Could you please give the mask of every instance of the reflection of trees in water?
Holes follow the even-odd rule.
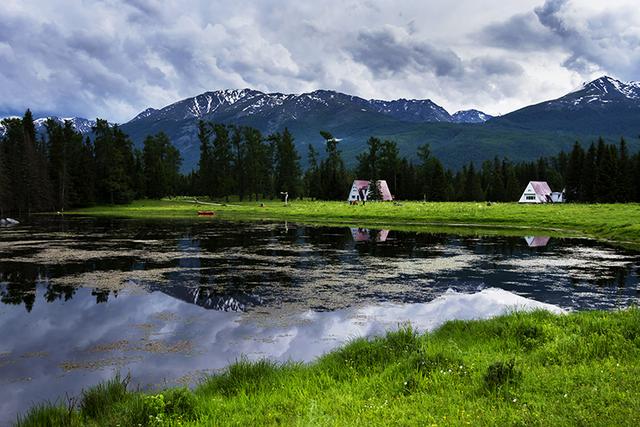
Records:
[[[44,267],[19,263],[8,265],[0,264],[0,302],[5,304],[18,305],[24,304],[27,311],[31,311],[36,300],[39,285],[45,288],[42,296],[44,301],[51,303],[60,300],[69,301],[74,297],[77,291],[78,287],[69,285],[57,284],[51,282],[50,271]],[[117,296],[117,291],[95,289],[90,293],[96,297],[96,303],[103,303],[107,302],[111,293]]]
[[[103,290],[105,289],[96,289],[92,290],[91,295],[96,297],[96,304],[104,303],[108,302],[109,296],[113,291],[114,296],[115,297],[117,297],[117,291]]]
[[[0,301],[5,304],[17,305],[24,304],[27,311],[31,312],[36,296],[36,286],[42,279],[39,271],[24,265],[19,265],[15,268],[9,271],[1,265],[2,270],[0,273],[0,281],[3,285],[3,289],[0,290]]]
[[[0,261],[0,302],[8,304],[24,304],[27,310],[31,310],[36,299],[36,291],[41,292],[45,302],[68,301],[76,295],[78,287],[56,284],[56,279],[91,272],[109,274],[108,271],[152,270],[156,268],[177,267],[177,271],[164,274],[165,282],[150,285],[155,289],[190,303],[212,309],[230,311],[245,311],[257,306],[286,302],[295,297],[286,287],[303,286],[308,279],[304,273],[321,271],[330,274],[337,269],[362,266],[360,258],[373,257],[435,259],[469,252],[481,256],[477,265],[478,277],[490,284],[508,281],[527,271],[503,267],[501,261],[510,258],[535,258],[543,264],[547,255],[558,258],[579,256],[568,250],[574,247],[602,247],[587,241],[565,241],[554,239],[546,249],[528,248],[521,237],[463,237],[444,234],[391,231],[387,239],[379,237],[383,230],[365,229],[370,240],[356,243],[352,229],[345,227],[319,227],[288,225],[223,225],[218,228],[205,223],[169,226],[155,223],[97,221],[72,227],[69,231],[78,234],[75,239],[83,243],[82,248],[90,251],[101,239],[91,233],[98,233],[112,239],[122,238],[121,256],[47,265]],[[625,265],[609,265],[607,259],[595,259],[578,266],[570,263],[549,269],[550,280],[595,288],[616,287],[623,288],[638,281],[640,267],[636,262]],[[159,248],[178,249],[183,255],[178,259],[156,261],[126,256],[127,248],[142,248],[146,239],[162,242]],[[97,304],[109,302],[111,290],[95,289],[90,292]],[[458,279],[463,274],[452,269],[450,279]],[[221,256],[208,257],[207,252]],[[523,279],[524,285],[531,283]]]
[[[68,285],[60,285],[48,283],[47,285],[44,297],[47,302],[53,302],[57,300],[62,300],[67,301],[73,298],[77,289],[76,287]]]

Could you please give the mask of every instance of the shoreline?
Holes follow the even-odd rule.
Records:
[[[555,314],[545,311],[518,312],[482,320],[449,321],[432,332],[418,333],[408,325],[376,338],[359,338],[309,363],[238,360],[221,373],[206,378],[194,389],[174,388],[144,392],[130,385],[130,377],[118,377],[84,391],[72,405],[62,401],[36,406],[18,419],[17,426],[64,425],[179,425],[183,426],[216,425],[390,425],[485,425],[541,424],[546,425],[586,424],[636,425],[640,420],[640,309],[631,308],[617,311],[590,311]]]
[[[279,201],[240,202],[198,205],[186,200],[140,200],[128,205],[98,206],[66,212],[65,215],[75,215],[140,219],[186,219],[202,221],[226,220],[231,221],[287,221],[316,226],[343,226],[390,229],[404,231],[449,232],[453,234],[504,235],[522,236],[531,235],[543,235],[553,237],[584,238],[596,240],[630,249],[640,250],[640,204],[615,204],[609,205],[587,204],[522,205],[515,203],[496,203],[490,205],[472,202],[403,202],[396,204],[384,202],[371,202],[366,205],[350,206],[345,202],[293,201],[286,206]],[[198,217],[197,212],[203,206],[213,206],[214,216]]]

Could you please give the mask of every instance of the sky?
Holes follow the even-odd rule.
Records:
[[[320,89],[334,90],[366,98],[389,99],[431,99],[451,112],[474,107],[492,115],[504,114],[530,104],[556,98],[604,74],[625,81],[640,80],[640,11],[636,0],[380,0],[343,0],[307,1],[296,0],[234,1],[191,0],[172,1],[140,0],[3,0],[0,9],[0,115],[21,114],[29,107],[38,115],[99,117],[123,124],[148,107],[160,108],[184,98],[219,89],[250,88],[268,92],[302,93]]]

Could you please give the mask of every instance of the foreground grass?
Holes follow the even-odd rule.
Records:
[[[360,339],[307,365],[291,363],[280,365],[265,361],[251,363],[242,361],[232,364],[225,373],[208,378],[194,390],[172,389],[150,394],[127,390],[127,382],[118,378],[84,392],[77,405],[46,405],[35,408],[17,422],[18,426],[86,425],[90,426],[181,425],[526,425],[640,425],[640,309],[630,309],[616,312],[581,312],[558,316],[547,312],[517,313],[489,320],[449,322],[433,333],[420,335],[407,327],[384,337],[368,340]]]
[[[442,229],[448,227],[464,232],[478,234],[506,234],[521,235],[541,233],[554,236],[587,237],[614,241],[626,246],[640,248],[640,204],[565,204],[523,205],[515,203],[497,203],[491,204],[468,202],[425,203],[421,202],[383,203],[369,203],[364,206],[351,206],[344,202],[294,201],[287,206],[278,201],[250,202],[210,205],[198,205],[186,200],[145,200],[122,206],[100,206],[78,210],[72,213],[88,215],[154,219],[172,219],[195,218],[198,210],[213,210],[216,214],[215,218],[230,220],[287,220],[306,223],[417,230]]]

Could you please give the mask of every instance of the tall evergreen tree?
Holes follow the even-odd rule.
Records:
[[[259,200],[259,196],[263,194],[268,180],[268,152],[267,148],[263,143],[262,135],[258,130],[250,127],[246,127],[242,129],[245,146],[245,156],[243,161],[246,173],[248,193],[254,196],[256,201]]]
[[[275,134],[273,137],[275,144],[275,193],[287,192],[290,198],[295,198],[301,196],[302,191],[301,186],[301,170],[299,162],[300,159],[295,147],[294,138],[286,127],[282,134]]]
[[[305,189],[305,194],[312,199],[317,199],[322,197],[322,186],[320,172],[320,168],[318,160],[318,153],[310,143],[308,146],[308,167],[304,177]]]
[[[616,176],[615,201],[622,203],[632,201],[633,197],[633,166],[631,158],[630,158],[626,142],[622,137],[619,144],[618,155],[619,157],[617,163]]]
[[[10,201],[11,197],[9,189],[9,171],[6,159],[6,156],[4,144],[4,139],[0,137],[0,218],[3,218],[5,210],[10,206]]]
[[[582,196],[582,201],[586,201],[591,202],[595,201],[596,193],[596,180],[597,170],[596,153],[597,153],[595,145],[592,143],[586,153],[585,156],[581,173],[582,189],[583,187]]]
[[[233,172],[235,188],[240,200],[243,200],[247,192],[247,171],[245,166],[246,148],[243,137],[243,129],[234,125],[231,140],[233,164]]]
[[[385,140],[382,144],[379,161],[379,172],[380,178],[386,180],[389,186],[391,193],[395,196],[397,196],[398,190],[398,176],[401,165],[401,160],[399,156],[399,152],[396,141]]]
[[[338,140],[330,133],[326,131],[320,131],[321,136],[325,139],[326,152],[327,156],[321,163],[320,168],[320,172],[321,182],[323,186],[322,191],[322,198],[328,200],[338,200],[346,198],[349,186],[347,173],[340,152],[337,148]]]
[[[111,126],[104,120],[98,119],[93,129],[94,134],[97,197],[100,202],[113,204],[130,202],[135,196],[132,179],[132,172],[135,168],[135,161],[132,148],[132,143],[128,136],[121,131],[117,126]]]
[[[569,201],[581,201],[584,197],[584,186],[582,173],[585,159],[585,154],[581,145],[576,141],[569,156],[567,167],[566,184],[566,196]]]
[[[207,123],[201,120],[198,123],[198,138],[200,145],[200,154],[198,167],[200,183],[199,184],[199,190],[202,195],[214,196],[213,159],[211,143],[210,139],[212,131]]]
[[[219,197],[224,197],[228,200],[234,189],[233,162],[232,144],[230,138],[229,129],[224,124],[214,124],[213,131],[215,137],[212,143],[212,170],[213,180],[212,178],[213,189],[212,193]]]
[[[379,180],[379,161],[382,144],[381,140],[375,137],[370,137],[367,142],[368,151],[364,152],[357,156],[358,163],[357,170],[357,176],[371,181]]]
[[[170,195],[174,195],[178,184],[179,171],[181,160],[179,152],[171,143],[168,136],[162,132],[154,136],[149,136],[145,139],[142,155],[142,163],[145,188],[145,196],[152,198],[160,198]]]

